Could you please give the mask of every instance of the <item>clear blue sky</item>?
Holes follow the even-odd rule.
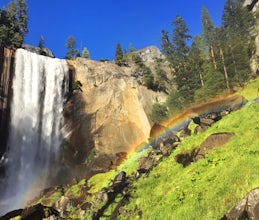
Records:
[[[172,28],[171,23],[177,14],[182,16],[190,30],[190,34],[194,36],[201,33],[201,12],[202,6],[207,7],[215,25],[220,25],[223,8],[226,0],[128,0],[76,0],[72,1],[64,0],[27,0],[29,19],[28,28],[29,26],[29,32],[25,40],[27,44],[38,45],[41,34],[45,40],[45,46],[49,47],[54,53],[56,57],[63,58],[67,52],[65,46],[67,37],[72,35],[76,38],[78,48],[87,47],[90,52],[91,58],[95,60],[102,58],[114,59],[116,44],[120,43],[123,49],[128,49],[131,42],[134,46],[136,50],[147,46],[154,45],[160,47],[161,30],[164,29],[172,33]],[[9,0],[0,0],[0,7],[7,6]]]

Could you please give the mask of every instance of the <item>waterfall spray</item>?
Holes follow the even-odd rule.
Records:
[[[51,163],[56,159],[62,140],[62,135],[61,130],[63,122],[63,107],[68,89],[68,83],[69,79],[68,68],[65,60],[55,59],[35,54],[19,48],[16,52],[15,75],[13,81],[13,98],[11,106],[11,118],[8,145],[8,161],[5,190],[5,195],[6,207],[0,207],[0,212],[6,212],[25,205],[28,199],[46,186],[51,167]],[[29,190],[32,193],[28,194]]]

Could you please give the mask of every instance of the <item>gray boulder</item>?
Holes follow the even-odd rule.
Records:
[[[241,200],[232,208],[227,212],[227,214],[220,220],[246,220],[244,219],[251,220],[255,220],[259,219],[259,187],[252,190]]]
[[[49,49],[45,47],[36,47],[32,45],[24,44],[23,43],[22,48],[31,52],[36,53],[40,55],[41,55],[53,58],[55,57],[52,51]]]

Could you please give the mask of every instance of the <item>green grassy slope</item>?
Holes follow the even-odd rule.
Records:
[[[168,157],[163,159],[161,163],[153,169],[147,177],[142,177],[133,182],[133,186],[130,194],[131,196],[128,203],[123,207],[123,213],[117,218],[122,219],[179,219],[187,220],[204,219],[208,220],[213,219],[219,219],[238,201],[245,196],[247,192],[254,188],[259,186],[259,103],[253,103],[253,99],[259,96],[259,78],[248,83],[246,87],[238,92],[246,97],[249,101],[243,108],[224,117],[203,133],[191,136],[183,140],[172,154]],[[126,161],[115,170],[102,174],[96,175],[87,181],[83,180],[78,184],[66,189],[65,195],[75,198],[83,197],[79,194],[85,186],[89,187],[88,193],[91,194],[85,199],[85,203],[91,204],[82,218],[83,219],[92,219],[92,215],[105,204],[100,203],[98,191],[109,184],[110,180],[120,171],[126,171],[128,176],[136,172],[138,158],[148,153],[144,151],[130,155]],[[197,147],[211,134],[216,132],[233,132],[236,134],[228,143],[223,146],[215,148],[204,158],[184,168],[182,165],[177,163],[174,158],[178,154]],[[101,219],[110,219],[111,214],[122,198],[119,194],[114,202],[105,210],[104,215]],[[78,205],[70,209],[70,218],[78,219],[77,210],[83,205]],[[48,201],[52,204],[59,199],[56,192],[54,198],[48,197],[41,199],[41,202]]]
[[[249,191],[254,188],[259,186],[259,104],[254,104],[252,100],[258,96],[259,81],[258,79],[249,83],[246,88],[239,92],[249,99],[249,103],[241,109],[226,116],[202,134],[194,135],[185,139],[172,154],[152,170],[148,178],[143,178],[134,183],[135,189],[130,202],[125,208],[130,215],[123,215],[119,219],[181,219],[185,220],[202,219],[219,219],[239,200]],[[215,132],[235,132],[236,135],[232,138],[230,142],[221,147],[216,148],[203,159],[196,162],[185,168],[174,160],[175,155],[181,152],[197,147],[204,141],[206,137]]]

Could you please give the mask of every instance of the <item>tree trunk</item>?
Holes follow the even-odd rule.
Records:
[[[226,83],[227,89],[229,90],[230,89],[228,75],[227,70],[225,64],[224,55],[221,47],[219,47],[220,49],[220,54],[223,66],[224,72]]]
[[[212,46],[210,46],[210,51],[213,63],[215,71],[217,68],[217,63],[216,63],[214,50]]]
[[[204,86],[204,82],[203,77],[201,72],[199,72],[199,76],[202,88]]]

